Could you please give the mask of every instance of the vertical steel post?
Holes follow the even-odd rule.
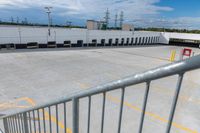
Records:
[[[50,11],[46,13],[48,13],[48,35],[50,36],[51,35],[50,26],[50,14],[51,12]]]
[[[20,115],[20,119],[22,132],[23,133],[25,132],[24,126],[24,122],[22,121],[24,121],[23,114],[18,114]]]
[[[65,119],[67,119],[66,115],[67,117],[66,106],[66,102],[64,102],[64,133],[67,133],[67,120]]]
[[[14,116],[11,116],[11,120],[13,128],[13,132],[16,133],[15,123],[14,120]]]
[[[16,130],[16,133],[19,133],[18,124],[17,120],[17,116],[15,115],[16,116],[12,116],[14,117],[14,121]]]
[[[166,133],[170,133],[171,128],[174,116],[175,112],[178,99],[181,87],[182,83],[183,77],[184,74],[179,74],[179,75],[176,88],[175,96],[174,96],[172,105],[169,118],[168,122],[167,127]]]
[[[22,40],[21,33],[21,28],[19,26],[18,30],[19,36],[19,43],[22,44]]]
[[[43,119],[43,123],[44,133],[46,133],[46,124],[45,120],[46,122],[45,113],[45,109],[43,107],[42,111]]]
[[[5,118],[3,119],[4,129],[5,133],[9,133],[8,127],[8,123],[7,118]]]
[[[23,121],[24,125],[23,123],[25,133],[29,133],[28,125],[27,114],[25,113],[23,113]]]
[[[73,114],[73,133],[79,133],[79,99],[73,99],[72,102],[73,102],[73,106],[72,110]]]
[[[32,133],[32,129],[31,118],[30,112],[28,112],[29,121],[30,133]]]
[[[120,109],[119,115],[118,128],[118,133],[122,132],[121,131],[121,126],[122,116],[123,110],[124,100],[125,88],[122,88],[121,96]]]
[[[37,113],[38,117],[37,115],[38,119],[38,129],[39,133],[41,133],[41,129],[40,122],[41,121],[40,118],[40,113],[38,108]]]
[[[22,132],[20,120],[20,115],[19,114],[15,115],[17,116],[18,124],[19,133],[21,133]]]
[[[9,133],[13,133],[12,126],[13,128],[12,124],[11,119],[9,116],[7,119],[8,131]]]
[[[56,111],[56,132],[59,133],[59,129],[58,120],[59,122],[58,117],[58,104],[55,105]]]
[[[146,88],[145,92],[143,105],[141,117],[139,131],[139,133],[142,133],[143,126],[144,120],[146,109],[148,99],[150,84],[150,82],[147,82],[146,84]]]
[[[91,112],[91,96],[89,96],[88,99],[88,122],[87,129],[87,133],[90,133],[90,118],[91,114],[90,116]]]
[[[104,123],[105,109],[106,96],[106,92],[103,92],[103,99],[102,108],[102,112],[101,125],[101,133],[103,133],[104,129]]]
[[[52,133],[52,129],[51,116],[51,106],[48,107],[49,115],[49,129],[50,133]]]

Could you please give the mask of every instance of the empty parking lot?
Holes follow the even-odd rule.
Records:
[[[178,57],[181,47],[159,46],[157,47],[116,48],[82,49],[60,49],[32,50],[22,50],[0,53],[0,60],[1,63],[0,72],[1,77],[0,82],[0,114],[6,114],[25,109],[39,104],[48,102],[61,97],[69,95],[73,93],[111,81],[119,79],[130,75],[166,64],[170,63],[169,58],[172,50],[177,50],[177,60],[180,58]],[[200,71],[196,70],[185,75],[180,97],[174,122],[172,132],[177,133],[200,133],[200,118],[198,114],[200,110],[199,106],[200,102],[199,92],[200,78]],[[173,76],[155,81],[153,81],[151,86],[147,109],[147,113],[144,126],[144,132],[164,132],[167,122],[168,117],[177,80],[177,76]],[[125,94],[125,103],[122,124],[122,132],[138,132],[139,119],[140,117],[145,85],[140,83],[139,85],[128,87]],[[120,99],[120,91],[114,91],[107,94],[105,120],[105,132],[115,132],[115,128],[117,125],[117,121],[112,121],[116,119],[119,111]],[[91,132],[100,132],[100,109],[102,98],[101,94],[93,98],[91,118]],[[83,99],[81,102],[80,127],[81,133],[86,131],[86,123],[83,123],[87,117],[87,99]],[[73,112],[68,111],[69,120],[68,125],[69,131],[71,128],[71,113]],[[60,130],[63,131],[63,119],[60,117]],[[199,49],[193,49],[196,55],[200,53]]]

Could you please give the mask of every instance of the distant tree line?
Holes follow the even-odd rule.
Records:
[[[149,31],[164,32],[168,32],[185,33],[191,33],[200,34],[200,30],[192,30],[182,29],[178,29],[162,28],[135,28],[135,31],[141,31],[141,30],[145,31]],[[36,26],[45,27],[49,26],[47,24],[33,23],[29,23],[26,17],[23,21],[19,21],[18,17],[16,21],[11,17],[11,21],[10,22],[2,21],[0,19],[0,25],[12,25],[29,26]],[[55,25],[51,25],[51,27],[55,27],[72,28],[87,28],[83,26],[73,25],[65,25],[53,24]],[[101,30],[121,30],[121,28],[119,27],[108,27],[105,25],[103,25]]]
[[[13,22],[15,21],[8,22],[0,21],[0,25],[8,25],[23,26],[37,26],[44,27],[48,27],[48,25],[47,24],[33,23],[28,23],[28,21],[26,21],[26,18],[25,20],[20,22],[19,21]],[[51,25],[51,27],[56,27],[71,28],[86,28],[82,26],[70,25],[62,25],[54,24],[56,25]]]
[[[180,29],[176,29],[162,28],[138,28],[134,29],[137,31],[138,30],[150,31],[165,32],[169,32],[184,33],[191,33],[200,34],[200,30],[194,30]]]

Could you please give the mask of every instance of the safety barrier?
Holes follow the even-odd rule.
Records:
[[[104,133],[105,119],[106,97],[107,93],[113,90],[121,90],[121,94],[119,111],[118,120],[117,133],[121,133],[121,126],[123,115],[123,111],[125,95],[126,88],[140,83],[145,83],[146,87],[143,104],[141,116],[139,128],[138,132],[142,133],[145,116],[145,114],[151,82],[151,81],[166,77],[172,76],[174,75],[178,75],[178,79],[175,94],[173,98],[173,102],[171,106],[171,110],[166,130],[166,133],[170,133],[171,128],[174,116],[183,78],[183,77],[186,72],[200,68],[200,55],[181,61],[177,62],[153,69],[149,70],[145,72],[139,73],[132,76],[115,81],[86,90],[83,91],[50,103],[31,108],[24,111],[18,113],[12,114],[2,117],[5,130],[5,133],[39,133],[44,132],[53,133],[52,130],[55,129],[57,133],[63,132],[59,130],[59,122],[58,120],[61,116],[64,121],[64,132],[69,133],[71,132],[68,128],[67,125],[68,118],[67,120],[66,113],[67,111],[66,104],[70,103],[72,104],[72,133],[79,133],[79,112],[80,114],[79,106],[79,100],[83,98],[88,98],[87,120],[85,120],[87,125],[87,133],[90,133],[91,123],[91,106],[92,98],[90,97],[100,94],[102,95],[101,120],[100,126],[101,128],[101,133]],[[57,118],[52,118],[51,113],[54,112],[56,117]],[[53,128],[52,120],[56,121]],[[61,108],[63,110],[61,114],[60,112]],[[59,107],[62,105],[62,108]],[[54,111],[51,109],[54,108]]]

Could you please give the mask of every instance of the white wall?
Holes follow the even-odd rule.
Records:
[[[200,34],[175,33],[165,32],[161,32],[139,31],[122,31],[106,30],[108,31],[98,30],[77,29],[57,28],[51,28],[51,36],[48,36],[48,28],[46,27],[20,26],[6,26],[2,25],[1,27],[0,25],[0,44],[12,43],[17,44],[25,44],[29,42],[37,42],[42,44],[46,44],[49,41],[55,41],[58,43],[62,43],[67,40],[71,40],[71,43],[76,43],[78,39],[79,40],[83,40],[83,43],[91,43],[93,39],[97,39],[97,43],[101,43],[101,39],[105,39],[107,44],[109,39],[113,39],[113,42],[115,42],[115,39],[118,38],[120,43],[122,38],[124,38],[124,43],[128,37],[131,42],[131,38],[134,38],[134,42],[135,42],[135,38],[144,37],[149,37],[159,37],[158,42],[159,43],[161,43],[168,44],[171,37],[172,38],[183,39],[200,40]]]
[[[43,44],[45,44],[49,41],[55,41],[58,43],[62,43],[67,40],[71,40],[71,43],[76,43],[78,39],[79,40],[83,40],[83,43],[91,43],[93,39],[97,39],[97,43],[101,43],[101,39],[105,39],[107,44],[109,39],[113,39],[113,42],[115,42],[115,39],[118,38],[120,42],[123,37],[124,39],[124,43],[128,37],[131,42],[131,38],[142,37],[160,37],[161,34],[158,32],[153,32],[139,31],[134,32],[130,31],[115,31],[109,30],[105,31],[99,30],[76,29],[58,28],[51,28],[51,36],[48,36],[48,28],[46,27],[38,27],[18,26],[0,26],[0,44],[12,43],[17,44],[25,44],[29,42],[37,42]]]
[[[186,33],[175,33],[165,32],[160,33],[162,34],[160,40],[161,43],[168,43],[170,39],[170,38],[179,39],[195,40],[200,40],[200,34],[196,34]]]

